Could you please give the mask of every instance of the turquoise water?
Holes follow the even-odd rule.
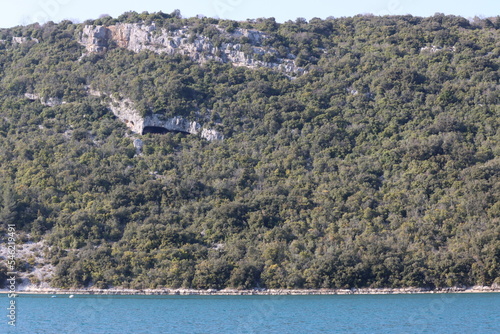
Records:
[[[9,300],[5,294],[0,298],[4,314],[0,333],[19,333],[36,334],[41,333],[60,334],[83,333],[87,334],[166,333],[334,333],[500,333],[500,294],[427,294],[423,295],[354,295],[320,296],[99,296],[75,295],[73,299],[63,294],[51,299],[49,295],[22,295],[16,298],[16,327],[10,327],[7,322]]]

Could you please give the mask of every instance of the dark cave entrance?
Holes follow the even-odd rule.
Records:
[[[168,130],[162,127],[149,126],[145,126],[147,127],[144,127],[142,133],[143,135],[146,134],[150,133],[155,134],[164,134],[169,132]]]
[[[156,134],[164,134],[172,132],[173,133],[178,133],[189,134],[188,132],[178,131],[170,131],[163,127],[149,126],[147,126],[143,128],[142,134],[144,135],[149,133]]]

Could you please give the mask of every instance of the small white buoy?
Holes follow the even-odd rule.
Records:
[[[70,295],[69,298],[73,298],[74,296],[75,295]]]
[[[56,296],[54,295],[52,295],[51,298],[56,298]]]

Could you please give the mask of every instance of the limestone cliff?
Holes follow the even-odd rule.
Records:
[[[195,61],[203,63],[209,60],[213,60],[251,68],[266,67],[289,73],[301,73],[305,70],[295,65],[295,56],[290,54],[285,58],[278,58],[278,51],[273,48],[262,46],[262,42],[269,37],[260,31],[244,29],[236,29],[230,33],[216,26],[222,40],[228,42],[223,42],[217,45],[208,37],[201,35],[194,35],[188,31],[188,26],[171,32],[163,28],[157,29],[155,25],[129,24],[122,23],[111,26],[84,26],[78,42],[85,46],[88,52],[103,52],[113,45],[125,48],[137,53],[143,50],[148,50],[158,53],[176,54],[185,55]],[[252,46],[243,50],[243,44],[234,42],[234,41],[243,38]],[[256,60],[266,54],[272,57],[273,61]]]
[[[111,97],[112,102],[109,103],[109,107],[115,116],[127,125],[131,131],[143,135],[148,128],[163,129],[166,131],[187,133],[194,135],[198,135],[203,138],[210,141],[215,140],[221,140],[224,138],[223,134],[213,129],[204,128],[201,124],[195,121],[190,121],[181,117],[177,116],[170,118],[166,118],[161,115],[155,114],[149,115],[142,117],[138,111],[134,107],[134,103],[128,99],[119,100],[115,98]],[[105,95],[96,91],[90,90],[90,95],[101,96]]]

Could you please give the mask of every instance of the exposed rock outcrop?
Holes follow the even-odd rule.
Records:
[[[136,149],[136,154],[138,155],[142,153],[143,146],[144,144],[142,140],[141,139],[135,138],[133,141],[134,148]]]
[[[36,44],[37,43],[39,43],[39,40],[35,38],[23,37],[12,37],[12,44],[23,44],[31,41],[32,42]]]
[[[422,47],[420,50],[421,53],[434,53],[442,51],[447,51],[454,52],[456,51],[456,47],[455,46],[451,47],[444,47],[432,45],[433,46],[430,46]]]
[[[96,26],[98,27],[90,26],[85,26],[79,40],[79,43],[83,44],[86,48],[88,52],[99,52],[106,51],[108,46],[109,41],[111,38],[110,30],[103,26]]]
[[[139,134],[143,134],[149,129],[162,129],[168,132],[181,132],[199,136],[210,141],[215,140],[220,140],[224,139],[223,134],[213,129],[207,129],[202,127],[202,125],[195,121],[190,121],[181,117],[177,116],[170,118],[165,118],[161,115],[155,114],[149,115],[142,117],[138,111],[134,108],[134,104],[130,99],[118,100],[112,97],[112,102],[108,105],[114,115],[127,125],[132,131]],[[90,91],[91,95],[102,96],[101,93],[94,91]]]
[[[12,37],[12,43],[15,44],[20,44],[24,43],[28,41],[28,38],[26,37]]]
[[[30,100],[39,100],[41,104],[51,107],[67,103],[66,102],[66,101],[56,97],[52,97],[48,98],[45,99],[36,94],[32,93],[25,93],[25,97],[29,99]]]
[[[181,117],[177,116],[170,118],[165,118],[161,115],[157,114],[148,115],[143,118],[136,109],[133,102],[129,99],[119,100],[111,97],[111,101],[108,106],[116,117],[126,124],[132,131],[138,134],[142,134],[146,133],[148,129],[161,129],[167,132],[180,132],[199,136],[210,141],[215,140],[223,140],[224,136],[219,132],[213,129],[203,128],[201,124],[195,121],[190,121]],[[34,93],[25,93],[26,98],[33,101],[37,100],[44,105],[50,107],[67,103],[60,98],[49,98],[45,99]],[[93,96],[104,97],[107,95],[93,89],[88,88],[88,93]],[[142,148],[142,143],[140,140],[133,144],[139,152]]]
[[[277,49],[261,46],[263,41],[268,37],[260,31],[244,29],[237,29],[230,33],[214,25],[219,32],[224,42],[216,46],[211,39],[202,35],[191,35],[187,27],[172,31],[164,29],[157,29],[155,25],[130,24],[120,23],[109,27],[88,25],[84,27],[79,39],[80,43],[85,46],[88,52],[104,52],[112,45],[128,49],[134,52],[148,50],[158,53],[176,54],[185,55],[195,61],[202,63],[211,60],[231,63],[236,66],[243,66],[251,68],[266,67],[289,73],[303,73],[304,69],[295,65],[295,56],[290,54],[285,58],[279,58]],[[244,37],[252,47],[243,50],[243,44],[233,42]],[[273,61],[266,61],[256,59],[268,54]]]

